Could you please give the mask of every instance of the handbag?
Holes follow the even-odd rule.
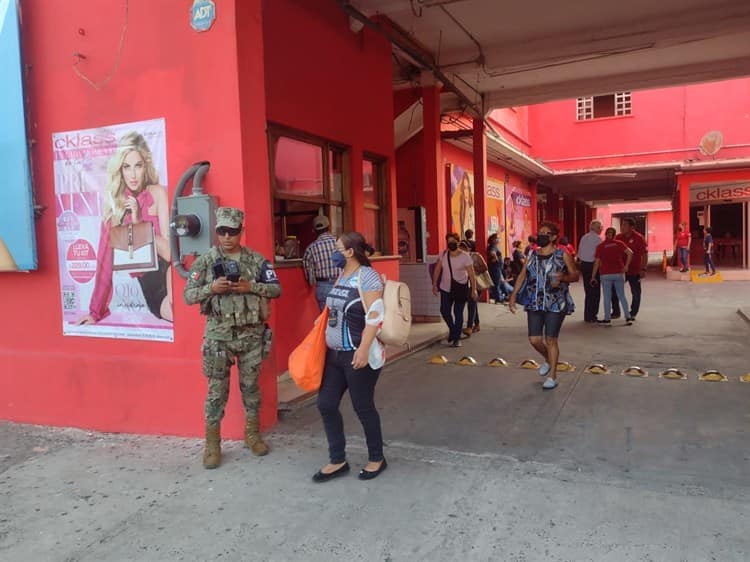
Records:
[[[470,288],[469,283],[460,283],[454,279],[450,256],[450,253],[447,253],[447,259],[451,277],[450,294],[453,299],[458,302],[464,302],[469,300],[470,292]]]
[[[120,225],[110,228],[109,243],[113,250],[113,270],[133,273],[154,271],[158,269],[158,263],[155,242],[154,227],[151,222],[145,221],[135,224]]]
[[[326,306],[319,316],[313,328],[296,348],[290,354],[288,360],[288,369],[291,377],[297,386],[302,390],[309,392],[318,390],[321,384],[327,350],[325,332],[328,321],[328,307]]]
[[[477,284],[480,291],[483,290],[488,289],[494,286],[491,276],[488,271],[483,272],[483,273],[476,275]]]

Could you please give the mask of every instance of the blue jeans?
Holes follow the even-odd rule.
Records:
[[[463,324],[463,314],[466,301],[454,301],[449,292],[443,291],[441,288],[440,292],[441,304],[440,308],[441,314],[449,330],[448,341],[453,342],[460,340]]]
[[[327,297],[334,285],[334,282],[317,282],[315,287],[316,297],[321,313],[325,306]]]
[[[491,289],[490,297],[498,301],[502,300],[505,298],[509,297],[513,290],[513,288],[503,277],[501,268],[490,268],[489,272],[494,285]]]
[[[715,273],[716,270],[712,255],[710,252],[704,252],[705,272],[708,273]]]
[[[689,248],[685,247],[678,248],[680,264],[682,269],[689,269],[689,264],[688,260],[689,258]]]
[[[630,318],[629,310],[630,311],[624,289],[625,277],[621,272],[616,274],[604,274],[600,276],[602,291],[604,299],[604,320],[608,322],[611,318],[612,292],[613,287],[621,305],[623,313],[626,313],[626,318]]]

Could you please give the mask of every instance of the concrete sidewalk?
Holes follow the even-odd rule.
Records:
[[[343,405],[353,475],[317,486],[309,478],[326,460],[326,443],[317,411],[312,406],[289,413],[268,437],[273,453],[256,459],[237,442],[225,443],[225,463],[213,472],[200,468],[200,440],[99,434],[0,423],[0,560],[225,560],[534,561],[538,560],[645,561],[748,560],[750,549],[750,453],[747,446],[750,417],[750,384],[739,383],[738,375],[749,371],[750,327],[735,311],[748,305],[748,284],[726,282],[717,287],[649,279],[644,290],[644,307],[634,327],[594,327],[580,322],[580,312],[567,320],[560,339],[564,357],[578,368],[562,375],[559,389],[543,393],[536,372],[512,368],[429,366],[426,359],[439,351],[454,360],[471,353],[483,363],[500,353],[514,365],[532,355],[525,337],[525,315],[510,315],[504,306],[481,306],[482,330],[456,351],[437,344],[386,368],[377,389],[390,469],[373,482],[358,482],[355,471],[366,462],[366,447],[347,399]],[[634,362],[649,370],[649,378],[636,379],[616,374],[596,376],[582,374],[586,362],[604,360],[615,373]],[[714,367],[731,376],[727,383],[699,382],[698,372]],[[660,379],[657,372],[669,366],[682,367],[690,376],[685,381]],[[579,285],[574,290],[579,307],[582,303]]]

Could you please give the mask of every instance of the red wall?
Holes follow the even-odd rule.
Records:
[[[718,154],[719,159],[750,156],[750,78],[637,92],[632,92],[632,115],[586,121],[576,121],[576,99],[531,106],[529,116],[529,137],[533,143],[532,154],[556,169],[571,169],[691,159],[707,160],[712,158],[702,156],[697,147],[702,136],[708,131],[717,130],[722,132],[725,146]],[[727,145],[744,145],[735,149]],[[606,159],[600,156],[615,155]],[[627,156],[633,153],[645,153],[637,155]],[[560,142],[566,138],[571,142]]]
[[[198,33],[191,29],[184,0],[130,0],[129,19],[119,67],[107,84],[97,91],[74,74],[70,53],[79,52],[87,56],[78,67],[99,82],[113,69],[124,15],[113,8],[84,0],[68,0],[64,9],[50,10],[48,0],[22,0],[25,62],[33,68],[28,81],[30,128],[37,143],[32,152],[35,191],[40,204],[54,210],[51,134],[55,132],[161,117],[166,120],[169,177],[173,182],[196,160],[212,161],[205,188],[223,204],[246,209],[246,244],[271,256],[273,247],[266,133],[267,119],[351,146],[353,172],[359,172],[364,150],[388,157],[392,208],[396,207],[393,159],[393,104],[390,87],[391,49],[385,40],[368,32],[351,34],[346,17],[334,3],[320,0],[224,1],[217,3],[217,18],[209,32]],[[3,300],[5,316],[15,320],[0,327],[0,418],[44,424],[76,426],[101,430],[192,435],[202,434],[205,388],[200,351],[204,323],[197,308],[182,303],[183,280],[174,275],[175,342],[171,344],[62,336],[54,213],[47,210],[37,222],[40,271],[26,275],[0,274],[0,294],[15,296]],[[261,426],[270,426],[276,419],[276,375],[286,368],[286,352],[307,332],[305,323],[315,317],[315,299],[303,283],[300,269],[280,270],[284,294],[274,303],[272,323],[277,335],[275,353],[263,364]],[[222,434],[235,438],[241,436],[244,414],[234,380]],[[361,225],[361,173],[353,173],[351,208],[355,211],[354,226]],[[397,279],[396,261],[378,263],[377,268]]]
[[[213,164],[206,178],[206,191],[219,196],[222,204],[245,207],[246,196],[262,202],[267,192],[267,158],[265,150],[248,150],[264,142],[263,126],[262,41],[259,0],[245,1],[236,16],[234,1],[220,2],[212,30],[199,34],[191,29],[183,0],[130,0],[129,21],[119,67],[107,84],[96,90],[74,74],[70,54],[78,51],[87,57],[78,67],[95,81],[102,80],[113,67],[123,21],[123,10],[82,0],[69,0],[63,9],[51,10],[47,0],[23,0],[23,45],[27,64],[33,65],[28,82],[31,133],[37,142],[33,150],[34,186],[39,203],[48,208],[36,223],[40,268],[34,274],[0,274],[0,286],[6,318],[15,319],[0,326],[0,418],[48,424],[78,426],[104,430],[193,435],[202,432],[205,383],[201,370],[200,350],[203,322],[196,307],[187,308],[182,302],[183,281],[174,276],[174,344],[62,336],[55,226],[51,134],[55,132],[161,117],[166,120],[169,177],[173,182],[195,161],[207,159]],[[265,427],[275,420],[275,379],[266,369],[261,382],[266,407],[261,412]],[[235,27],[242,26],[245,48],[243,66],[249,78],[244,85],[239,85]],[[235,391],[227,418],[228,434],[237,436],[242,426],[238,395]],[[248,208],[248,224],[257,224],[260,231],[270,230],[270,216]],[[240,115],[240,96],[261,103],[255,106],[260,115]],[[255,233],[248,232],[248,238],[257,248]],[[269,242],[261,237],[260,246],[266,248]]]
[[[391,85],[391,45],[386,39],[367,28],[357,34],[350,32],[348,16],[334,3],[317,0],[274,0],[263,3],[266,62],[266,99],[268,120],[350,146],[351,160],[351,207],[355,231],[364,225],[362,193],[362,156],[365,151],[388,158],[392,208],[395,215],[393,101]],[[396,223],[392,220],[391,242],[396,239]]]
[[[531,142],[529,136],[529,106],[522,106],[518,107],[504,108],[493,110],[489,116],[490,120],[501,135],[518,149],[528,154],[531,152]]]
[[[397,165],[398,207],[419,206],[425,205],[425,197],[430,196],[424,192],[424,182],[421,163],[423,147],[421,132],[398,149],[396,159]],[[443,165],[455,164],[473,173],[473,159],[472,154],[446,142],[442,142],[441,147]],[[511,183],[528,189],[528,179],[508,171],[504,168],[492,162],[488,162],[487,169],[487,177],[502,184],[506,174],[509,174]],[[427,224],[430,236],[435,236],[437,230],[433,225]],[[486,240],[485,236],[478,233],[476,236],[482,246]],[[501,227],[505,227],[505,221],[501,219]],[[535,217],[536,211],[532,210]],[[443,246],[442,240],[439,247]],[[447,204],[450,205],[450,197]]]

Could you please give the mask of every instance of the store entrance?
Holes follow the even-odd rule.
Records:
[[[732,267],[745,267],[744,258],[746,254],[745,247],[747,243],[747,235],[744,215],[746,202],[718,204],[709,206],[710,220],[716,249],[715,258],[718,266],[723,268]]]

